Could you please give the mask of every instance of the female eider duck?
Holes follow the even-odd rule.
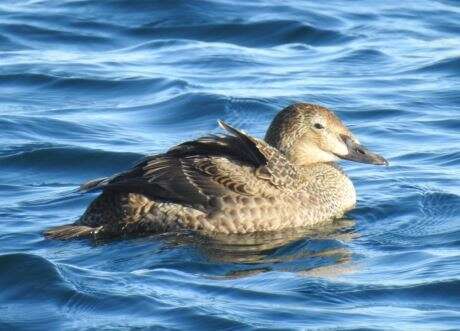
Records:
[[[148,157],[128,171],[106,178],[94,180],[82,185],[81,191],[102,190],[102,194],[95,199],[76,223],[53,228],[44,232],[47,237],[65,239],[83,237],[97,238],[192,230],[206,235],[219,234],[241,234],[274,231],[298,227],[305,227],[341,216],[356,205],[356,194],[353,184],[335,162],[341,159],[380,165],[388,165],[384,158],[365,149],[333,112],[321,106],[310,104],[300,103],[289,106],[278,113],[269,127],[264,140],[255,138],[220,121],[220,126],[228,132],[224,135],[210,135],[175,146],[165,153]]]

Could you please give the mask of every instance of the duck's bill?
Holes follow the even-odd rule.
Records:
[[[383,165],[387,166],[389,164],[387,160],[381,156],[377,154],[370,151],[363,146],[355,142],[351,139],[347,137],[347,139],[343,139],[347,146],[348,150],[348,154],[339,156],[340,158],[352,161],[377,165]]]

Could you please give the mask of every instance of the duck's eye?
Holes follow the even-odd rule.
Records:
[[[324,126],[323,125],[319,123],[315,123],[314,126],[316,129],[324,129]]]

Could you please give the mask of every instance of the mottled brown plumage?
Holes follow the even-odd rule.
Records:
[[[83,215],[76,223],[51,229],[45,233],[50,237],[59,238],[120,236],[132,234],[137,235],[185,230],[194,230],[208,235],[217,234],[240,234],[281,230],[290,228],[310,226],[340,216],[355,205],[356,198],[353,184],[335,163],[340,158],[375,164],[387,164],[383,158],[364,149],[336,116],[324,107],[307,104],[295,104],[284,109],[275,117],[267,132],[265,140],[254,138],[222,122],[218,122],[227,131],[227,135],[211,135],[175,146],[166,153],[148,157],[128,171],[111,177],[92,181],[82,186],[82,191],[102,190],[102,194],[94,200]]]

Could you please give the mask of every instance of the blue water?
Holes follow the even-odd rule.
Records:
[[[384,1],[237,1],[231,0],[179,1],[2,0],[0,4],[0,330],[44,330],[243,329],[460,330],[460,3],[454,0]],[[299,235],[285,234],[277,238],[249,238],[246,242],[208,243],[192,238],[164,236],[100,242],[44,240],[42,230],[74,221],[96,195],[75,193],[80,182],[124,170],[145,155],[162,151],[178,142],[218,130],[216,120],[220,118],[255,135],[262,136],[275,112],[295,101],[318,103],[334,109],[364,143],[390,160],[390,168],[342,163],[358,188],[359,206],[333,227]]]

